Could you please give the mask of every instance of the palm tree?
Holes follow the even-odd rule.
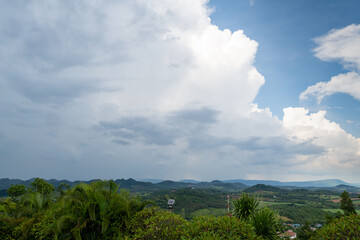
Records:
[[[277,232],[279,228],[279,220],[278,216],[275,212],[270,209],[266,208],[260,209],[259,206],[259,202],[258,198],[245,193],[243,193],[241,197],[233,202],[234,209],[233,212],[234,216],[242,220],[248,221],[255,229],[256,234],[263,237],[265,239],[278,239]]]
[[[80,184],[76,186],[65,195],[62,200],[62,204],[61,215],[58,221],[57,228],[56,239],[66,239],[72,237],[76,239],[101,239],[107,236],[119,235],[127,229],[132,214],[143,209],[148,204],[142,201],[138,198],[131,198],[127,191],[123,190],[118,193],[119,187],[114,181],[98,181],[90,184]]]
[[[47,195],[46,196],[38,192],[30,192],[26,194],[25,194],[21,202],[24,208],[24,213],[31,216],[32,215],[36,213],[43,213],[49,208],[52,203],[52,199],[51,196]]]
[[[245,193],[243,193],[241,197],[234,201],[233,202],[234,209],[233,211],[233,215],[238,218],[240,219],[247,220],[257,211],[259,205],[259,201],[257,198]]]
[[[274,239],[279,239],[278,232],[278,231],[280,227],[280,223],[278,215],[275,212],[268,208],[264,208],[260,210],[256,212],[255,212],[251,219],[251,222],[255,229],[256,235],[261,236],[265,239],[273,240]]]

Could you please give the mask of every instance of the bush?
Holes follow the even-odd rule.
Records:
[[[133,239],[141,240],[164,239],[181,239],[181,235],[183,234],[183,229],[187,221],[180,216],[170,212],[164,211],[157,208],[149,208],[151,209],[146,209],[136,214],[132,222],[133,224],[131,227],[132,231]]]
[[[333,221],[322,228],[322,229],[318,230],[315,236],[310,239],[332,240],[331,239],[335,240],[340,239],[360,239],[360,216],[356,215],[350,215],[338,219],[334,219]]]
[[[208,216],[200,216],[195,218],[191,221],[187,223],[186,227],[184,230],[184,236],[188,239],[261,239],[256,236],[253,228],[247,223],[243,221],[233,217],[225,216],[218,217]]]
[[[0,217],[0,233],[1,239],[6,240],[11,240],[20,239],[20,236],[16,235],[15,230],[16,226],[20,225],[23,220],[24,219],[18,218],[20,219],[16,219],[9,217]]]
[[[273,211],[267,208],[264,208],[254,213],[253,218],[252,216],[251,222],[255,229],[255,231],[258,236],[262,236],[264,239],[268,239],[270,240],[279,238],[277,234],[279,229],[281,227],[279,218],[277,214]]]
[[[259,201],[258,198],[255,197],[245,193],[243,193],[241,197],[233,202],[234,209],[233,212],[234,216],[240,219],[248,220],[258,209],[259,205]]]

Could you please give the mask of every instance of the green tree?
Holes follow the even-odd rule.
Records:
[[[297,238],[300,240],[308,240],[313,236],[315,232],[311,229],[309,222],[306,222],[299,230],[297,234]]]
[[[105,239],[110,236],[118,236],[125,232],[129,227],[131,216],[138,211],[141,211],[147,204],[147,202],[142,202],[140,198],[136,197],[131,197],[127,191],[123,190],[118,193],[119,186],[114,181],[99,181],[89,184],[79,184],[69,191],[62,199],[62,206],[58,220],[55,239],[60,239],[70,237],[77,239]]]
[[[63,183],[59,183],[61,184],[57,187],[56,191],[60,193],[60,196],[64,196],[66,191],[70,189],[71,188],[69,184]]]
[[[41,193],[43,195],[48,195],[54,192],[55,191],[55,187],[51,184],[47,182],[43,179],[39,178],[36,178],[30,185],[32,190],[36,192]]]
[[[345,215],[357,214],[354,208],[353,203],[347,191],[344,191],[341,195],[341,204],[340,208],[343,210]]]
[[[351,239],[360,239],[360,233],[359,229],[360,223],[360,217],[359,215],[351,214],[353,215],[346,216],[340,217],[342,218],[335,219],[330,223],[326,225],[322,228],[316,231],[315,235],[310,239],[319,240],[328,240]]]
[[[23,211],[22,215],[25,215],[30,217],[34,214],[39,213],[43,213],[48,209],[49,209],[51,204],[53,203],[52,199],[50,195],[44,195],[38,192],[30,192],[25,194],[21,201],[21,203]]]
[[[8,195],[11,197],[12,201],[16,202],[20,200],[18,199],[23,196],[27,191],[27,189],[25,185],[21,185],[15,184],[17,185],[11,185],[7,191]]]

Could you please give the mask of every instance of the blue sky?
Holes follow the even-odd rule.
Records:
[[[176,180],[185,179],[205,180],[224,179],[267,179],[293,181],[337,178],[350,182],[359,182],[360,158],[360,37],[359,1],[248,0],[228,1],[181,0],[65,1],[60,0],[48,2],[31,0],[27,1],[0,1],[0,177],[28,179],[34,177],[80,180],[97,178],[110,179],[124,178],[147,179],[151,178]]]
[[[259,46],[255,64],[256,68],[266,77],[266,83],[261,89],[255,100],[261,107],[270,107],[273,113],[281,118],[283,114],[282,109],[289,106],[303,106],[313,111],[326,110],[329,119],[338,123],[345,129],[355,136],[360,137],[360,102],[345,94],[336,94],[326,98],[321,104],[311,101],[299,101],[299,94],[309,86],[321,81],[326,82],[333,76],[348,71],[337,61],[323,61],[315,57],[313,49],[317,46],[313,38],[327,34],[330,30],[343,28],[351,24],[360,23],[360,16],[358,12],[360,8],[360,2],[355,0],[344,1],[338,0],[320,0],[316,1],[298,0],[294,1],[280,0],[267,1],[263,0],[250,1],[246,0],[211,0],[210,5],[216,9],[211,18],[213,23],[222,29],[227,28],[231,30],[243,29],[246,35],[258,42]]]

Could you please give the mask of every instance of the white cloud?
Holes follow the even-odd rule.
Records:
[[[81,171],[76,166],[87,165],[87,177],[106,176],[140,176],[142,170],[131,170],[132,166],[147,166],[149,177],[166,172],[161,166],[172,164],[178,168],[169,169],[170,177],[183,166],[193,166],[203,154],[190,149],[189,143],[195,131],[203,142],[212,137],[227,137],[235,133],[242,139],[256,133],[235,124],[236,119],[253,129],[262,129],[248,119],[250,115],[257,116],[259,122],[263,121],[261,111],[253,114],[253,101],[264,82],[264,78],[253,65],[258,44],[239,31],[221,30],[210,22],[206,0],[176,2],[167,0],[153,2],[145,1],[86,1],[72,2],[56,1],[44,4],[35,0],[23,5],[2,2],[0,22],[1,50],[1,84],[4,93],[0,97],[4,104],[1,118],[6,121],[2,126],[1,132],[14,143],[4,158],[15,159],[0,169],[15,168],[12,164],[23,165],[26,155],[41,159],[61,168],[58,164],[63,163],[76,174]],[[178,112],[199,111],[199,119],[207,116],[212,117],[211,111],[218,113],[217,119],[201,125],[183,118],[179,125],[184,125],[181,130],[166,119]],[[18,173],[30,177],[44,173],[28,166]],[[61,177],[62,171],[56,173],[48,169],[46,173],[50,177]],[[210,177],[205,173],[201,175],[197,169],[186,169],[200,177]],[[48,149],[48,154],[42,154],[40,148]],[[185,170],[178,173],[180,178],[185,174]],[[202,109],[211,109],[210,113],[200,111]],[[109,171],[105,173],[99,171],[102,167]],[[108,126],[121,126],[118,130]],[[214,160],[214,170],[219,163]],[[19,119],[27,119],[25,124]],[[23,151],[15,151],[15,146]],[[265,115],[266,120],[273,118]],[[28,136],[37,136],[31,140]],[[120,172],[113,171],[120,168]]]
[[[288,129],[289,135],[295,137],[301,141],[310,141],[319,146],[323,146],[327,150],[325,154],[310,159],[302,155],[299,159],[304,162],[302,169],[307,169],[311,172],[315,169],[319,169],[324,173],[328,172],[330,177],[332,171],[337,172],[346,178],[346,175],[350,176],[356,174],[357,169],[359,169],[360,147],[360,139],[353,136],[347,133],[337,124],[326,119],[326,111],[320,111],[316,113],[309,114],[308,110],[301,108],[288,108],[284,110],[284,126]],[[326,82],[319,82],[309,87],[299,95],[300,99],[304,100],[310,97],[315,97],[319,103],[327,96],[337,93],[342,93],[347,94],[360,101],[360,77],[359,73],[360,67],[360,25],[354,24],[341,29],[334,29],[324,36],[316,38],[315,41],[318,45],[314,50],[315,56],[324,61],[340,61],[346,69],[352,69],[352,71],[332,77],[330,81]]]
[[[299,168],[303,163],[300,159],[305,159],[310,167],[310,158],[316,158],[316,164],[327,163],[328,151],[335,149],[337,159],[331,160],[336,163],[345,160],[342,150],[333,146],[331,139],[336,143],[335,132],[347,143],[350,156],[357,147],[356,142],[334,123],[329,123],[321,113],[308,116],[306,110],[286,113],[283,121],[272,115],[270,109],[261,109],[253,102],[265,80],[253,65],[258,45],[241,31],[221,30],[211,23],[207,1],[197,0],[175,1],[170,0],[148,1],[79,1],[75,2],[57,1],[46,3],[34,0],[21,5],[14,1],[0,3],[0,86],[2,90],[0,110],[0,158],[8,161],[0,161],[0,175],[7,177],[35,177],[80,179],[91,178],[119,178],[124,177],[181,179],[191,177],[202,179],[219,179],[259,176],[266,178],[294,180],[293,176],[305,176],[310,178],[314,171],[322,175],[321,169]],[[297,113],[293,126],[288,120]],[[323,129],[323,125],[334,128],[334,132]],[[336,169],[332,169],[339,176],[347,176]],[[306,127],[313,129],[310,137]],[[283,168],[295,170],[286,173]],[[325,124],[314,124],[321,120]]]
[[[312,86],[309,86],[305,91],[300,94],[300,99],[304,100],[310,96],[315,96],[319,104],[325,96],[331,95],[335,93],[341,93],[348,94],[360,101],[360,75],[355,72],[350,72],[345,74],[340,74],[331,78],[330,82],[320,82]]]
[[[329,121],[325,116],[327,111],[321,111],[309,114],[309,110],[302,108],[285,108],[283,121],[289,135],[289,137],[295,138],[298,142],[306,141],[310,141],[316,145],[324,147],[327,151],[322,154],[317,156],[298,156],[298,171],[309,172],[321,172],[330,176],[335,172],[342,175],[344,179],[347,178],[346,173],[350,175],[355,174],[360,165],[359,161],[360,153],[360,139],[354,137],[350,134],[346,133],[337,123]]]
[[[331,78],[330,82],[319,82],[313,86],[309,86],[305,91],[300,94],[300,99],[305,100],[308,96],[313,96],[317,98],[318,103],[320,103],[324,97],[337,93],[341,93],[348,94],[360,101],[360,76],[358,72],[360,69],[360,25],[353,24],[341,29],[334,29],[327,34],[321,37],[315,38],[315,42],[320,46],[314,49],[315,56],[324,61],[339,61],[343,64],[345,68],[353,69],[353,71],[344,74],[340,74]]]
[[[353,24],[341,29],[335,29],[331,31],[327,34],[321,37],[315,38],[315,42],[320,46],[314,49],[315,56],[322,60],[327,61],[341,61],[345,67],[354,67],[360,70],[360,25]]]

